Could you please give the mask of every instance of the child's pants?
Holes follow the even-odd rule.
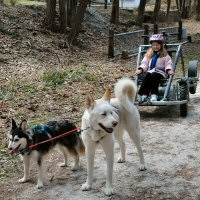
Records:
[[[165,78],[160,74],[156,72],[151,73],[147,72],[144,78],[138,93],[140,95],[147,95],[147,97],[150,93],[153,94],[158,95],[158,87],[161,79]]]

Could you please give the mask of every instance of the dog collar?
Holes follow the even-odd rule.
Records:
[[[28,145],[27,146],[27,147],[23,149],[19,150],[19,153],[22,155],[26,154],[24,153],[28,153],[28,155],[29,155],[31,151]]]

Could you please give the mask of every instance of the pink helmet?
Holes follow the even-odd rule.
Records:
[[[165,42],[165,37],[161,34],[155,34],[151,36],[149,40],[150,43],[154,42],[163,43]]]

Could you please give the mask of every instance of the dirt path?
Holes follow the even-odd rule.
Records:
[[[43,189],[39,190],[35,188],[36,180],[35,167],[33,166],[31,171],[32,177],[29,183],[23,184],[18,184],[16,180],[22,176],[22,171],[14,177],[12,181],[4,183],[4,188],[8,188],[2,199],[12,199],[27,200],[31,199],[40,200],[45,199],[52,200],[57,199],[62,200],[67,199],[74,200],[93,199],[91,200],[108,199],[138,199],[136,200],[149,199],[155,200],[160,199],[180,199],[184,200],[193,199],[195,200],[200,199],[200,161],[200,157],[199,153],[200,147],[200,132],[198,123],[200,119],[200,85],[195,95],[191,95],[191,101],[189,104],[189,112],[186,118],[179,117],[179,110],[177,107],[147,108],[139,108],[141,114],[142,134],[142,142],[148,170],[144,172],[138,171],[138,156],[135,148],[127,135],[125,136],[127,147],[127,162],[122,164],[114,163],[114,187],[117,194],[109,198],[104,195],[106,169],[104,153],[100,147],[97,151],[95,162],[95,172],[93,189],[88,192],[83,192],[79,189],[86,179],[86,160],[82,157],[82,170],[73,173],[70,169],[73,163],[71,159],[69,163],[70,167],[66,168],[62,168],[56,167],[61,159],[60,154],[56,154],[49,156],[47,163],[47,172],[48,180],[52,179],[52,181],[47,181],[47,186]],[[115,161],[119,153],[119,148],[115,144]],[[8,195],[9,191],[12,195]]]

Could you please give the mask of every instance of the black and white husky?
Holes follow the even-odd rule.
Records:
[[[85,145],[87,162],[87,178],[86,182],[82,186],[82,190],[90,190],[92,186],[93,178],[94,159],[96,146],[99,144],[103,147],[103,149],[106,155],[107,168],[106,189],[106,195],[110,195],[114,194],[112,182],[113,166],[114,149],[113,138],[113,133],[119,144],[121,150],[121,154],[117,161],[121,163],[125,161],[125,144],[123,140],[123,133],[127,132],[137,148],[140,160],[140,170],[145,170],[146,168],[141,145],[140,136],[140,116],[138,111],[135,105],[134,106],[134,101],[137,89],[135,83],[131,80],[127,78],[123,78],[116,83],[115,88],[115,98],[111,98],[111,90],[107,90],[102,98],[95,101],[92,97],[88,97],[86,103],[86,109],[83,115],[82,120],[82,128],[83,130],[82,135],[83,141]]]
[[[31,145],[36,144],[54,137],[75,129],[77,129],[75,125],[67,120],[55,121],[51,121],[46,124],[48,125],[40,125],[28,128],[27,121],[25,120],[22,121],[18,127],[16,123],[12,118],[12,128],[9,135],[9,141],[8,148],[13,152],[21,154],[23,158],[24,168],[24,177],[18,181],[21,183],[27,182],[29,178],[30,159],[32,158],[36,160],[38,167],[38,175],[37,188],[42,188],[44,184],[43,167],[43,161],[44,157],[53,147],[58,146],[59,150],[63,153],[64,157],[64,162],[59,166],[67,166],[67,154],[68,152],[72,155],[75,160],[75,164],[72,170],[77,170],[79,167],[79,154],[84,152],[84,146],[82,140],[77,131],[63,137],[48,142],[40,145],[36,147],[31,150],[29,147]]]

